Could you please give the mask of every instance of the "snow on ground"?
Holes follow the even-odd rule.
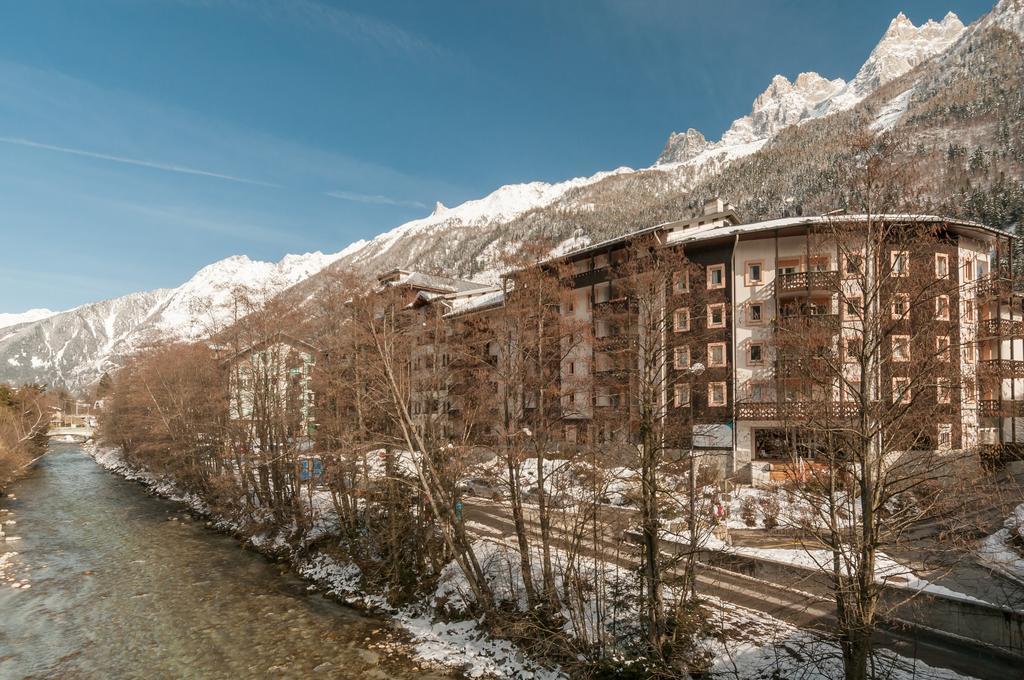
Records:
[[[793,680],[830,680],[843,677],[841,650],[837,644],[814,633],[797,628],[760,612],[739,607],[715,598],[707,598],[706,609],[711,615],[711,624],[718,634],[705,640],[704,645],[714,658],[712,672],[714,678],[744,680],[775,680],[782,678]],[[932,667],[918,660],[910,659],[883,649],[876,651],[874,660],[875,676],[891,680],[959,680],[967,677],[945,669]]]
[[[832,552],[822,549],[800,548],[762,548],[738,545],[729,545],[715,536],[708,536],[701,545],[705,549],[750,557],[779,563],[799,568],[827,573],[831,570]],[[972,596],[931,582],[919,576],[908,566],[879,551],[876,555],[875,576],[876,582],[945,597],[991,605],[991,603]],[[687,543],[687,532],[664,532],[665,540],[683,543]]]
[[[884,108],[880,111],[876,118],[869,126],[872,130],[879,132],[891,130],[906,111],[913,92],[913,87],[898,95],[888,102]]]
[[[294,559],[295,568],[301,576],[323,588],[328,594],[388,616],[409,634],[415,658],[465,670],[465,676],[472,677],[558,680],[566,676],[558,671],[547,670],[530,661],[512,642],[490,636],[472,619],[454,622],[436,621],[432,609],[414,606],[395,608],[389,605],[384,597],[362,591],[362,571],[353,563],[339,561],[324,553],[316,553],[310,557]],[[93,458],[103,467],[131,480],[143,482],[159,495],[184,503],[204,514],[209,514],[208,508],[198,497],[180,492],[174,485],[147,472],[135,469],[125,461],[119,449],[94,446],[88,449]],[[312,501],[315,520],[311,535],[329,531],[334,511],[328,491],[314,491]],[[273,535],[261,534],[251,537],[249,541],[253,546],[285,554],[291,549],[284,537],[288,530]],[[367,464],[376,474],[383,474],[383,462],[377,452],[366,456]],[[16,553],[5,553],[0,556],[0,578],[7,571],[6,566]],[[402,466],[412,466],[411,455],[398,453]],[[219,520],[218,527],[237,528],[232,523]],[[447,566],[449,571],[457,568],[454,563]],[[302,538],[304,544],[311,540],[308,535]],[[26,587],[15,581],[14,587]]]
[[[977,554],[982,561],[1020,580],[1024,580],[1024,502],[1016,507],[1011,515],[1005,520],[1003,528],[982,540]]]

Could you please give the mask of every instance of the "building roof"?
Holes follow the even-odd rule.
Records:
[[[500,307],[504,304],[505,298],[505,294],[504,290],[497,288],[494,289],[480,295],[460,299],[451,305],[451,309],[445,316],[449,318]]]
[[[394,269],[377,276],[378,280],[382,285],[391,286],[402,286],[439,293],[450,293],[468,291],[489,287],[488,284],[472,281],[400,269]]]
[[[274,344],[285,344],[294,348],[307,351],[315,356],[320,354],[320,350],[311,344],[288,334],[283,332],[277,332],[269,337],[253,344],[237,352],[220,362],[225,365],[233,363],[242,357],[247,356],[255,352]]]
[[[909,222],[940,222],[949,224],[967,232],[982,232],[998,236],[1014,236],[1010,233],[975,222],[928,214],[893,213],[871,214],[844,214],[814,215],[781,218],[744,224],[696,227],[673,233],[668,239],[669,243],[683,243],[710,240],[723,237],[827,224],[847,224],[864,223],[873,220],[891,223]]]

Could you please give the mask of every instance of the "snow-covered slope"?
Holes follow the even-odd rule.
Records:
[[[269,298],[313,275],[343,254],[326,255],[319,253],[290,255],[277,263],[254,261],[244,256],[230,257],[203,268],[181,287],[132,294],[114,299],[90,304],[0,331],[0,382],[38,382],[64,386],[74,389],[85,387],[118,364],[119,359],[147,342],[162,339],[194,340],[205,336],[231,322],[236,312],[232,303],[234,293],[243,290],[258,302]]]
[[[385,259],[395,248],[404,251],[416,241],[430,234],[468,227],[481,227],[492,224],[509,221],[528,211],[549,205],[569,192],[598,182],[608,177],[631,173],[632,169],[623,167],[609,172],[600,172],[590,177],[576,178],[557,183],[535,182],[503,186],[481,199],[468,201],[450,209],[438,202],[430,216],[405,223],[355,248],[346,249],[345,263],[359,264]],[[407,257],[403,251],[399,257]]]
[[[21,313],[0,313],[0,329],[41,320],[59,313],[45,308],[34,308]]]
[[[815,147],[837,135],[822,132],[833,125],[844,131],[860,124],[875,132],[916,125],[918,133],[944,148],[953,128],[933,100],[946,98],[945,79],[960,79],[961,92],[992,92],[994,82],[1019,82],[980,68],[964,55],[987,54],[983,38],[997,27],[1024,37],[1024,0],[1000,0],[994,10],[967,29],[953,13],[916,27],[902,13],[895,17],[856,75],[848,82],[808,71],[791,80],[779,74],[753,102],[750,113],[735,120],[719,140],[711,142],[695,129],[673,134],[655,165],[637,170],[624,168],[556,183],[533,182],[503,186],[485,197],[450,208],[438,203],[430,215],[396,227],[371,240],[355,242],[338,254],[290,256],[273,265],[235,256],[206,267],[179,288],[131,295],[0,330],[0,380],[34,380],[80,386],[95,379],[125,354],[151,338],[197,339],[231,320],[230,293],[240,285],[250,286],[257,295],[272,295],[287,288],[295,305],[311,297],[328,278],[321,270],[358,270],[370,275],[399,266],[487,280],[499,272],[499,255],[533,241],[566,244],[618,235],[631,229],[687,214],[693,202],[721,192],[734,201],[746,201],[746,216],[766,216],[785,198],[801,192],[805,201],[822,193],[822,187],[805,179],[820,176],[833,157],[815,158]],[[766,184],[783,182],[779,168],[797,168],[798,176],[785,175],[785,185],[766,196]],[[761,158],[786,151],[785,163],[755,167]],[[750,162],[734,162],[756,153]]]

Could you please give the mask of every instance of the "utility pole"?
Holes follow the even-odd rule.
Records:
[[[689,426],[690,436],[689,459],[689,516],[688,521],[689,541],[690,545],[687,577],[690,583],[691,597],[696,598],[696,579],[693,572],[697,548],[697,505],[696,500],[697,486],[696,479],[697,469],[695,451],[695,425],[693,383],[690,383],[689,408]],[[688,373],[692,378],[696,378],[703,374],[705,368],[703,364],[698,362],[694,364],[688,369]]]

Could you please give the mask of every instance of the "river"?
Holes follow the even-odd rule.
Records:
[[[144,488],[101,469],[78,445],[55,445],[36,467],[7,491],[11,497],[0,498],[0,520],[9,540],[0,543],[0,678],[47,677],[76,678],[214,678],[280,677],[398,678],[447,677],[423,673],[407,656],[369,647],[389,637],[385,623],[308,591],[306,583],[280,566],[241,548],[235,539],[205,529],[201,523],[189,521],[180,504],[146,495]]]

